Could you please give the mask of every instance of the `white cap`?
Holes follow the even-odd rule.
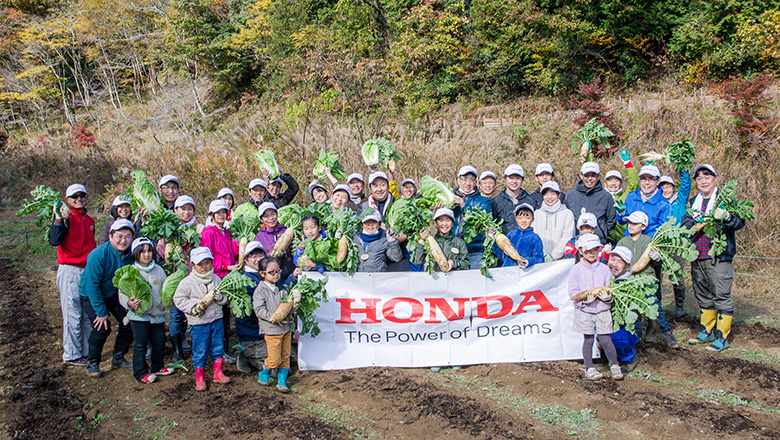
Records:
[[[475,178],[478,176],[478,172],[477,172],[476,168],[470,165],[466,165],[461,167],[458,173],[458,177],[460,177],[469,174],[473,174]]]
[[[406,183],[410,183],[416,188],[417,188],[417,184],[416,183],[413,179],[409,178],[405,178],[401,183],[401,187],[403,187]]]
[[[243,255],[249,255],[252,251],[257,250],[261,250],[265,253],[266,252],[261,242],[257,241],[251,241],[246,245],[245,250],[245,254]]]
[[[206,259],[212,259],[213,261],[213,256],[209,248],[201,246],[196,248],[191,251],[190,255],[190,259],[193,264],[198,264]]]
[[[624,246],[617,246],[612,250],[611,255],[616,255],[620,257],[625,263],[630,264],[632,263],[633,255],[631,250]]]
[[[662,175],[659,182],[659,186],[662,184],[666,183],[670,184],[674,186],[675,185],[674,181],[671,177],[667,175]]]
[[[347,183],[351,182],[354,179],[356,179],[362,182],[365,182],[363,177],[362,174],[358,173],[353,173],[349,175],[346,181],[347,181]]]
[[[172,175],[168,174],[168,175],[163,176],[159,181],[158,187],[161,187],[166,184],[171,182],[175,182],[176,184],[180,186],[180,182],[178,178]]]
[[[511,164],[505,169],[504,173],[504,177],[507,177],[513,175],[518,175],[523,178],[524,178],[524,172],[523,168],[519,165],[515,164]]]
[[[224,209],[224,210],[228,211],[228,208],[226,202],[222,200],[218,199],[210,202],[209,207],[208,214],[216,213],[219,211]]]
[[[258,186],[262,186],[263,188],[267,189],[267,187],[266,183],[263,179],[259,178],[254,178],[249,184],[248,189],[252,189]]]
[[[529,204],[527,203],[524,203],[520,204],[514,208],[514,214],[517,215],[517,214],[521,209],[525,209],[530,211],[533,216],[534,212],[534,208]]]
[[[375,211],[365,216],[361,221],[361,223],[364,223],[368,221],[373,220],[381,223],[382,219],[381,214],[377,211]]]
[[[313,184],[309,185],[308,190],[309,194],[313,196],[313,191],[318,188],[323,190],[323,191],[327,192],[327,189],[322,185],[318,183]]]
[[[144,237],[140,237],[133,240],[133,241],[131,245],[131,252],[134,252],[137,248],[146,244],[150,245],[153,249],[154,248],[154,244],[148,238]]]
[[[234,197],[235,199],[235,195],[233,191],[229,188],[222,188],[218,193],[218,194],[217,198],[221,198],[227,195],[230,195]]]
[[[577,247],[582,249],[589,250],[596,248],[602,247],[600,240],[597,235],[588,233],[590,234],[583,234],[577,241]]]
[[[130,221],[126,219],[116,219],[110,228],[110,232],[119,231],[117,230],[124,229],[129,229],[135,233],[135,229],[131,221]]]
[[[196,207],[195,203],[192,197],[191,197],[187,195],[180,195],[176,200],[174,204],[174,208],[182,207],[183,206],[187,204],[192,204],[194,209]]]
[[[271,202],[263,202],[258,208],[258,217],[261,218],[267,210],[271,209],[275,211],[279,211],[278,210],[275,205]]]
[[[640,224],[640,223],[646,226],[649,224],[649,220],[648,215],[641,211],[634,211],[625,219],[631,223]]]
[[[381,171],[376,171],[372,173],[371,173],[369,177],[369,185],[370,185],[378,178],[382,178],[389,182],[389,179],[385,173]]]
[[[496,174],[491,171],[488,170],[481,173],[481,174],[479,177],[479,181],[481,181],[489,177],[494,178],[492,179],[497,180]]]
[[[87,194],[86,188],[83,185],[79,184],[72,184],[67,188],[66,193],[66,197],[72,197],[72,196],[81,192]]]
[[[598,223],[596,217],[593,213],[586,212],[581,215],[580,216],[577,222],[577,228],[580,228],[582,226],[590,226],[594,228],[598,228]]]
[[[584,175],[584,174],[591,173],[600,174],[600,168],[598,164],[594,162],[586,162],[581,166],[580,173]]]
[[[541,163],[536,166],[535,175],[539,175],[545,172],[552,174],[554,173],[552,165],[548,163]]]
[[[351,193],[349,186],[345,184],[339,184],[334,187],[332,194],[334,194],[338,191],[342,191],[346,192],[348,196],[352,194]]]
[[[701,170],[706,170],[710,172],[715,176],[717,176],[717,175],[714,169],[711,165],[707,164],[700,164],[695,167],[694,170],[693,175],[695,179],[697,175]]]
[[[547,189],[551,189],[558,193],[559,195],[561,192],[558,183],[554,181],[546,181],[542,186],[540,190],[540,194],[541,192],[542,196]]]
[[[439,208],[435,213],[433,217],[433,221],[443,216],[447,216],[453,219],[454,222],[455,218],[454,214],[452,210],[448,208]]]
[[[606,173],[605,180],[612,178],[617,178],[622,181],[623,181],[623,177],[621,173],[619,171],[615,170],[611,170]]]
[[[283,181],[280,176],[275,177],[277,178],[272,179],[268,182],[269,186],[271,184],[278,183],[280,186],[283,182]]]
[[[656,166],[652,165],[644,165],[646,166],[642,166],[638,175],[638,176],[649,175],[653,177],[658,178],[660,177],[660,173],[658,168]]]
[[[115,198],[112,203],[112,207],[117,207],[123,205],[132,205],[128,197],[119,195]]]

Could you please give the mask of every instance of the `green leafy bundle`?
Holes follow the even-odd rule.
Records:
[[[675,171],[685,171],[690,169],[694,160],[696,159],[695,150],[695,145],[686,139],[669,145],[663,152],[663,157],[666,164],[670,164],[674,161]]]
[[[320,149],[319,157],[315,161],[313,172],[320,180],[324,180],[327,176],[325,172],[325,167],[330,168],[332,176],[338,180],[346,180],[347,175],[345,170],[339,161],[339,157],[337,152],[325,152],[324,149]]]
[[[341,232],[345,236],[351,238],[361,225],[361,218],[356,215],[353,211],[346,207],[342,207],[335,211],[332,211],[323,221],[326,231],[328,236],[335,236],[337,231]]]
[[[454,203],[454,197],[455,195],[451,187],[445,183],[437,180],[428,175],[422,177],[420,184],[420,192],[421,196],[429,201],[433,204],[440,201],[445,207],[451,207]]]
[[[420,231],[429,227],[431,222],[432,214],[430,210],[424,208],[418,203],[419,199],[406,198],[402,198],[394,201],[388,210],[386,220],[389,227],[395,231],[408,235],[408,243],[412,244],[416,249],[416,244],[420,239]]]
[[[260,150],[252,154],[261,170],[262,171],[268,171],[268,177],[272,179],[280,175],[280,170],[278,164],[276,160],[273,152],[268,150]]]
[[[483,256],[480,266],[480,271],[483,276],[490,278],[492,277],[488,270],[499,266],[500,261],[497,255],[493,249],[493,246],[495,242],[494,238],[487,234],[486,235],[483,244],[484,249]]]
[[[611,308],[611,312],[613,323],[613,330],[616,331],[623,325],[627,331],[634,333],[634,324],[642,313],[649,319],[657,319],[658,315],[658,309],[656,305],[657,300],[655,294],[657,287],[657,281],[655,277],[651,275],[631,276],[627,281],[618,282],[612,281],[610,286],[613,300]]]
[[[38,227],[48,227],[54,220],[54,207],[61,204],[59,192],[55,191],[51,188],[40,185],[31,191],[32,201],[24,199],[22,203],[22,207],[16,214],[19,218],[34,213],[38,216],[35,224]]]
[[[755,216],[753,213],[754,204],[749,201],[736,198],[736,188],[739,182],[735,179],[728,182],[721,188],[719,188],[714,206],[724,209],[729,213],[745,220],[755,220]],[[723,220],[717,220],[714,216],[714,209],[696,221],[704,224],[703,231],[706,236],[712,238],[712,246],[708,254],[713,258],[723,253],[726,249],[727,244],[725,234],[723,231]],[[690,208],[688,213],[695,217],[696,213]]]
[[[232,238],[239,241],[243,237],[247,237],[250,241],[254,238],[261,228],[261,220],[256,216],[239,216],[232,219],[228,227]]]
[[[137,212],[139,207],[143,207],[150,213],[165,207],[164,206],[156,186],[147,179],[146,173],[143,170],[137,169],[130,172],[130,176],[134,179],[134,183],[127,189],[129,194],[133,211]]]
[[[485,239],[483,243],[484,251],[480,269],[481,275],[492,278],[487,270],[498,266],[499,260],[493,249],[493,245],[495,241],[494,237],[490,237],[486,232],[492,229],[500,232],[503,221],[494,219],[493,216],[482,208],[477,207],[464,211],[465,232],[464,241],[470,243],[478,234],[485,233]]]
[[[243,318],[249,316],[253,313],[253,308],[252,299],[247,293],[246,287],[254,287],[258,284],[239,270],[233,270],[224,277],[218,286],[217,290],[226,296],[231,313],[238,318]]]
[[[322,222],[328,217],[329,217],[332,211],[331,205],[326,203],[312,203],[305,209],[304,216],[311,215],[315,216]]]
[[[388,139],[380,138],[377,139],[370,139],[364,143],[361,149],[361,153],[367,166],[372,167],[376,167],[381,163],[385,166],[387,166],[390,160],[398,161],[402,159]]]
[[[694,261],[698,255],[695,244],[689,240],[693,230],[675,225],[676,221],[673,219],[660,226],[656,231],[650,246],[658,251],[663,271],[668,274],[671,282],[675,284],[683,277],[682,268],[679,263],[675,261],[673,257],[678,255],[687,261]]]
[[[609,147],[609,138],[615,136],[614,133],[601,123],[594,117],[583,125],[581,129],[575,133],[575,137],[581,141],[586,141],[597,140],[599,144]],[[573,145],[574,149],[577,150],[581,143],[576,141]]]
[[[181,222],[179,216],[172,211],[167,209],[159,209],[149,212],[146,221],[144,221],[140,232],[140,235],[154,241],[162,239],[166,242],[171,242],[179,237]]]
[[[128,265],[122,267],[116,271],[113,280],[113,285],[125,295],[133,299],[140,299],[141,303],[137,311],[139,315],[147,312],[152,307],[152,286],[143,277],[138,269],[132,265]]]
[[[293,291],[298,291],[301,295],[301,300],[297,312],[297,316],[301,319],[302,325],[300,329],[300,334],[305,334],[310,333],[313,338],[320,334],[320,329],[314,317],[314,313],[319,307],[321,302],[327,302],[327,292],[325,287],[328,281],[327,277],[319,281],[312,280],[304,275],[293,288]]]
[[[186,266],[179,268],[167,277],[161,288],[161,298],[165,307],[168,308],[173,304],[173,297],[180,282],[186,277],[187,273]]]
[[[303,255],[315,262],[319,262],[323,264],[328,272],[344,271],[352,276],[357,270],[359,259],[356,248],[351,238],[344,237],[348,244],[348,251],[345,259],[340,265],[337,259],[339,240],[334,237],[330,237],[320,238],[314,241],[307,240]]]

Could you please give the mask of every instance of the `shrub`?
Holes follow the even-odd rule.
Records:
[[[764,91],[771,84],[772,76],[765,72],[756,75],[751,78],[732,76],[727,80],[715,82],[713,86],[719,97],[728,103],[730,113],[735,119],[735,128],[740,137],[740,143],[738,155],[746,154],[753,155],[761,154],[771,143],[772,127],[778,121],[765,115],[770,99],[764,95]]]
[[[577,95],[571,96],[566,104],[569,109],[578,110],[578,114],[572,121],[580,127],[594,118],[608,128],[615,135],[609,146],[601,145],[594,141],[592,146],[594,156],[603,158],[611,155],[618,150],[621,139],[623,134],[614,118],[614,111],[602,101],[606,87],[606,83],[602,81],[601,76],[596,76],[588,83],[580,82],[577,88]]]
[[[76,150],[80,150],[86,148],[93,148],[96,146],[96,142],[94,134],[84,126],[80,124],[75,124],[70,131],[68,137],[69,145]]]

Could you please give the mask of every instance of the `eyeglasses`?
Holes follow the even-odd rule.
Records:
[[[277,270],[269,271],[265,271],[264,273],[271,275],[278,275],[282,273],[281,269],[275,269]]]
[[[71,196],[71,198],[76,199],[86,199],[87,195],[86,193],[78,193],[76,194]]]
[[[116,240],[120,242],[133,240],[132,239],[132,234],[130,235],[118,234],[113,235],[115,236]]]

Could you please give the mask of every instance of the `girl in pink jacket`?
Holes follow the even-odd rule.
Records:
[[[212,224],[204,228],[201,234],[201,246],[209,248],[213,256],[213,267],[216,275],[223,278],[231,271],[239,268],[237,264],[238,243],[232,240],[229,230],[224,226],[227,219],[228,208],[224,201],[219,199],[211,202],[209,206],[209,215]]]

